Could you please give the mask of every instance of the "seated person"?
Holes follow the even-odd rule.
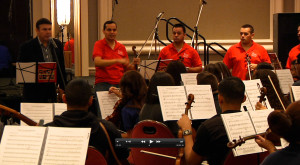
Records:
[[[276,151],[274,144],[270,141],[258,135],[255,140],[258,145],[268,150],[271,154],[267,157],[266,157],[262,163],[262,165],[280,165],[285,164],[294,165],[298,165],[300,161],[300,133],[299,135],[300,129],[300,101],[298,101],[293,103],[287,108],[285,112],[283,111],[272,111],[268,117],[268,121],[269,127],[273,133],[278,135],[283,138],[290,143],[288,146],[278,151]]]
[[[158,95],[157,86],[174,86],[175,84],[173,79],[171,75],[165,72],[156,72],[152,77],[149,83],[149,85],[146,100],[144,105],[140,112],[139,119],[140,121],[149,119],[161,122],[167,125],[168,127],[174,135],[176,137],[177,137],[178,131],[178,126],[176,121],[168,121],[164,122],[163,119],[161,110],[160,103]]]
[[[204,67],[204,71],[206,71],[216,76],[216,77],[219,83],[223,78],[222,72],[221,69],[215,64],[211,63],[209,64]]]
[[[215,63],[216,67],[219,68],[220,72],[221,70],[222,75],[222,79],[229,77],[232,77],[232,75],[230,71],[226,65],[222,62],[219,62]]]
[[[176,87],[177,86],[179,86],[183,85],[183,83],[181,79],[181,73],[187,73],[186,68],[182,62],[178,61],[172,61],[167,65],[166,72],[168,73],[172,76],[175,82]]]
[[[88,111],[89,107],[92,103],[93,98],[92,93],[90,86],[86,80],[80,79],[76,79],[69,82],[65,89],[65,93],[62,97],[63,101],[67,104],[67,111],[63,112],[60,116],[55,116],[53,121],[49,123],[45,124],[45,126],[66,127],[75,127],[79,128],[82,127],[87,128],[91,128],[91,134],[89,142],[89,145],[94,147],[98,150],[105,156],[109,153],[109,158],[107,158],[109,164],[115,161],[112,154],[110,150],[108,141],[104,132],[99,124],[100,121],[106,128],[113,146],[115,142],[115,138],[121,138],[121,135],[112,123],[104,120],[98,121],[97,117]],[[125,161],[129,155],[129,150],[125,148],[121,148],[116,151],[117,156],[121,161]]]
[[[187,164],[201,164],[206,158],[210,165],[221,164],[223,163],[230,150],[227,146],[228,139],[224,125],[220,114],[216,115],[202,123],[197,131],[196,139],[194,144],[193,142],[191,130],[191,121],[187,115],[183,114],[181,118],[178,122],[179,127],[183,130],[183,136],[185,140],[185,145],[184,149],[185,157]],[[219,93],[218,97],[219,99],[219,103],[223,113],[231,113],[240,112],[241,104],[245,101],[246,97],[244,94],[245,90],[245,85],[239,78],[235,77],[230,77],[221,81],[218,88]]]
[[[109,92],[117,94],[118,96],[122,98],[118,107],[119,110],[121,115],[121,119],[118,123],[114,123],[118,128],[126,132],[132,130],[135,125],[139,120],[139,115],[140,111],[143,106],[144,105],[147,92],[147,86],[145,81],[139,72],[133,70],[125,72],[125,73],[121,79],[120,84],[120,94],[119,91],[116,87],[110,87]]]

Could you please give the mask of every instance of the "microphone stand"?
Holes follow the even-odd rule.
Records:
[[[163,16],[164,12],[160,13],[156,20],[155,26],[154,27],[150,34],[142,46],[140,50],[137,54],[137,58],[138,58],[142,51],[142,50],[150,38],[152,36],[153,36],[150,49],[148,57],[149,60],[151,52],[151,51],[154,39],[155,39],[155,54],[156,52],[156,47],[157,45],[156,40],[158,37],[157,38],[158,34],[158,28],[157,28],[162,16]]]
[[[191,43],[192,47],[194,47],[195,50],[197,50],[198,42],[198,27],[200,16],[202,12],[203,6],[207,3],[205,2],[207,1],[203,0],[204,1],[200,0],[200,4],[199,9],[198,16],[196,24],[194,28],[194,32]],[[195,40],[195,44],[194,42]]]
[[[65,83],[64,76],[63,76],[59,60],[58,59],[56,52],[56,48],[57,50],[58,48],[54,40],[52,38],[51,41],[53,48],[52,46],[53,54],[54,56],[56,61],[58,70],[59,70],[60,76],[62,80],[62,81],[64,88],[66,84]]]

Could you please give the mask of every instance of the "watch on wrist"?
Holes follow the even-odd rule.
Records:
[[[183,136],[191,135],[192,133],[192,131],[190,130],[184,130],[183,132]]]

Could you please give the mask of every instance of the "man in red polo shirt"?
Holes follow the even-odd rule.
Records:
[[[184,42],[184,39],[186,35],[186,31],[185,27],[181,24],[175,24],[172,29],[173,33],[173,43],[163,48],[160,53],[158,59],[165,60],[165,59],[180,60],[186,67],[188,72],[192,72],[196,73],[201,72],[202,68],[202,62],[199,55],[196,50]]]
[[[298,55],[300,55],[300,44],[298,44],[298,45],[294,47],[290,50],[289,55],[286,66],[287,69],[291,69],[291,65],[292,61],[296,60]],[[300,23],[298,26],[298,33],[297,33],[299,41],[300,41]]]
[[[264,47],[258,44],[253,41],[254,33],[254,27],[248,24],[246,24],[241,27],[240,32],[240,42],[230,47],[225,56],[223,60],[223,61],[227,66],[230,69],[232,69],[232,76],[238,77],[243,80],[246,80],[246,76],[248,73],[248,68],[246,59],[248,55],[250,59],[251,63],[249,67],[252,71],[256,69],[258,63],[264,62],[271,63],[270,59],[266,50]]]

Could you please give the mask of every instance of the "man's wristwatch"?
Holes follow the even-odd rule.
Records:
[[[184,130],[183,132],[183,136],[191,135],[192,133],[192,131],[190,130]]]

